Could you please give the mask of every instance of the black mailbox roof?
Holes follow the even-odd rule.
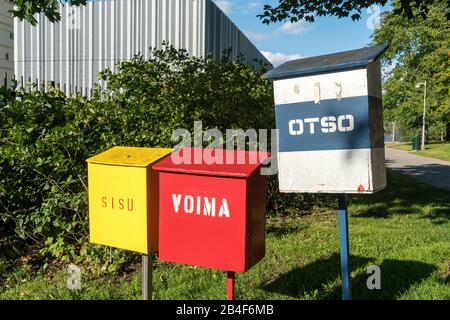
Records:
[[[278,80],[286,78],[298,77],[323,73],[329,73],[351,69],[368,67],[366,66],[375,61],[388,49],[388,45],[377,45],[379,46],[370,47],[354,50],[331,54],[313,57],[295,60],[287,62],[276,68],[270,71],[265,75],[272,80]]]

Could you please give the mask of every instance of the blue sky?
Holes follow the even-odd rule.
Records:
[[[363,11],[362,19],[353,22],[350,18],[318,17],[314,23],[310,23],[302,21],[295,24],[282,22],[265,26],[256,15],[262,12],[264,4],[277,4],[278,0],[213,0],[228,16],[269,59],[274,65],[278,65],[286,61],[301,58],[360,48],[368,45],[371,41],[374,25],[377,21],[378,14],[388,7],[375,7]]]

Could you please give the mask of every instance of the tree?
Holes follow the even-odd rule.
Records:
[[[14,4],[15,8],[10,11],[13,16],[18,18],[21,20],[25,20],[29,21],[32,25],[36,25],[37,21],[34,15],[39,13],[43,13],[51,22],[56,22],[60,20],[60,15],[58,10],[61,0],[8,0]],[[85,5],[87,0],[66,0],[65,3],[72,5]]]
[[[385,0],[359,0],[355,1],[347,0],[279,0],[278,6],[264,5],[263,13],[257,16],[266,24],[289,20],[292,22],[296,22],[300,20],[304,20],[310,22],[314,22],[316,16],[334,16],[341,18],[350,16],[354,20],[360,20],[362,9],[366,9],[373,5],[384,5],[389,1]],[[434,4],[445,3],[446,7],[450,9],[450,0],[401,0],[392,13],[411,19],[418,17],[426,18],[430,9]],[[450,20],[450,13],[447,9],[446,19]]]
[[[448,10],[444,2],[433,4],[430,8],[426,19],[420,16],[412,19],[389,12],[383,14],[381,27],[375,30],[373,37],[373,44],[379,44],[386,43],[390,44],[390,49],[384,54],[383,63],[384,67],[389,67],[390,71],[385,73],[384,86],[386,93],[384,97],[385,116],[388,120],[400,122],[402,127],[406,128],[406,134],[417,134],[422,123],[423,109],[423,89],[416,89],[416,84],[425,80],[428,84],[427,112],[428,136],[434,139],[442,139],[447,130],[447,140],[450,136],[450,22],[447,18]],[[394,8],[401,5],[400,0],[395,0],[393,4]]]

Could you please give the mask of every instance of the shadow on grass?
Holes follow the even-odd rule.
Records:
[[[333,288],[326,289],[327,284],[335,281],[340,275],[340,261],[339,254],[334,254],[327,258],[319,260],[299,268],[294,269],[282,275],[275,280],[263,286],[263,290],[278,293],[296,298],[300,298],[305,293],[313,293],[315,290],[319,292],[319,298],[323,298],[325,295],[336,298],[339,298],[340,294],[335,293]],[[351,264],[352,268],[358,268],[367,265],[373,260],[365,257],[351,256]],[[329,292],[331,289],[333,292]]]
[[[418,182],[410,177],[387,170],[388,185],[386,189],[373,195],[355,196],[351,197],[351,202],[359,206],[352,212],[352,216],[363,218],[385,218],[392,215],[401,214],[420,214],[424,218],[429,219],[435,224],[442,224],[448,222],[450,218],[450,192],[442,189],[434,188],[428,185]]]
[[[263,290],[290,296],[294,298],[300,298],[307,294],[318,299],[331,300],[336,300],[341,299],[341,286],[331,285],[337,280],[340,284],[340,261],[338,253],[333,255],[325,259],[319,260],[303,267],[294,269],[282,275],[275,280],[262,286]],[[417,261],[384,260],[380,266],[381,272],[381,290],[369,290],[366,285],[367,279],[372,275],[362,272],[352,278],[351,282],[353,299],[381,299],[390,300],[397,299],[401,294],[406,292],[413,285],[419,283],[430,276],[436,270],[436,266]],[[350,263],[352,270],[372,265],[375,260],[365,257],[351,256]]]
[[[436,266],[419,261],[409,260],[400,260],[386,259],[379,265],[381,272],[381,290],[369,290],[367,287],[367,280],[371,275],[364,272],[357,275],[352,281],[354,298],[357,299],[375,299],[392,300],[400,298],[400,296],[408,291],[413,286],[420,283],[432,275],[431,274],[437,270]]]
[[[267,229],[267,233],[273,235],[278,238],[294,233],[301,231],[303,231],[309,228],[310,224],[300,224],[288,223],[281,221],[282,222],[268,224]]]

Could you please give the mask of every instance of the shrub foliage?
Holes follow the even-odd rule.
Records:
[[[99,75],[106,85],[106,89],[96,88],[90,99],[77,95],[67,97],[56,88],[50,88],[47,92],[20,90],[13,92],[2,92],[4,104],[0,108],[0,234],[16,237],[37,244],[44,254],[62,259],[81,259],[94,256],[100,252],[98,248],[87,246],[88,224],[87,195],[87,172],[86,159],[113,146],[170,147],[178,142],[171,140],[172,131],[181,128],[192,131],[194,121],[203,120],[203,130],[215,128],[224,131],[229,128],[256,129],[274,127],[271,83],[262,76],[265,71],[263,66],[257,69],[245,64],[242,59],[234,63],[226,53],[218,63],[210,58],[198,58],[189,56],[186,51],[167,46],[161,50],[153,50],[151,59],[146,60],[138,55],[130,61],[119,63],[115,72],[106,70]],[[305,205],[304,197],[292,196],[283,199],[276,191],[278,185],[271,177],[269,201],[269,209],[284,210],[291,205]]]

